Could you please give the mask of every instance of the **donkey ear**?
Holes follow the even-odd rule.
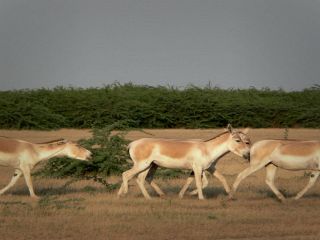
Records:
[[[233,132],[233,128],[232,128],[231,124],[229,124],[227,125],[227,129],[231,134]]]
[[[250,128],[246,127],[248,128],[243,129],[241,132],[245,134],[247,134],[249,132]]]

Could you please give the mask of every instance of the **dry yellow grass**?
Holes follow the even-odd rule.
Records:
[[[31,200],[26,186],[22,178],[8,193],[0,197],[0,239],[114,239],[272,239],[320,239],[320,192],[319,183],[298,201],[289,200],[285,203],[279,203],[264,182],[264,170],[247,178],[240,186],[236,201],[228,201],[221,185],[216,179],[209,177],[209,186],[204,192],[208,200],[200,201],[195,197],[187,196],[182,200],[178,199],[177,194],[186,179],[156,180],[167,194],[166,199],[158,199],[153,192],[154,199],[150,201],[144,200],[134,181],[131,181],[128,197],[117,199],[116,192],[108,192],[102,185],[89,181],[79,181],[65,187],[66,179],[59,180],[53,179],[34,178],[35,191],[43,198],[37,202]],[[82,137],[90,137],[90,131],[63,130],[46,132],[30,131],[16,131],[0,130],[0,135],[4,135],[36,142],[46,141],[53,138],[66,137],[75,140]],[[291,172],[282,170],[278,172],[277,184],[287,196],[292,196],[304,187],[308,179],[303,172]],[[209,138],[222,130],[146,130],[158,137],[183,138]],[[227,178],[230,185],[235,179],[236,174],[246,167],[247,163],[236,156],[230,154],[218,163],[218,168]],[[261,139],[283,137],[283,129],[260,129],[251,131],[250,135],[254,141]],[[308,139],[320,139],[320,130],[304,129],[289,129],[289,138]],[[0,188],[7,184],[13,171],[6,168],[0,168]],[[140,132],[129,132],[126,137],[133,139],[149,136]],[[120,181],[120,177],[113,177],[107,180],[114,182]]]

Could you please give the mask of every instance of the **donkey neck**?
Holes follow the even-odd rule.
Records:
[[[38,154],[38,158],[39,158],[37,162],[44,160],[46,160],[56,156],[63,155],[62,152],[66,146],[66,144],[65,143],[61,144],[57,143],[51,143],[49,144],[36,144],[36,150]]]
[[[207,146],[207,150],[209,158],[213,161],[214,161],[221,157],[227,153],[229,152],[228,143],[229,136],[230,136],[227,131],[210,140],[206,141]]]

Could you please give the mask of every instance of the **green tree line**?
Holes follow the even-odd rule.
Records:
[[[101,128],[120,121],[130,128],[208,128],[223,127],[230,123],[237,127],[297,127],[320,128],[320,85],[299,91],[286,92],[282,90],[258,89],[253,88],[247,89],[222,89],[208,86],[202,88],[191,86],[181,89],[174,87],[165,87],[161,86],[155,87],[130,84],[113,84],[100,88],[70,88],[59,87],[51,89],[0,91],[0,127],[11,129],[46,129],[69,128]]]

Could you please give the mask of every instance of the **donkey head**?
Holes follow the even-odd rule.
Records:
[[[237,155],[249,160],[250,156],[250,143],[251,145],[250,139],[247,134],[248,130],[249,129],[246,129],[242,131],[238,131],[234,130],[230,124],[228,124],[227,129],[230,134],[228,146],[229,150]]]
[[[91,159],[91,157],[92,153],[88,150],[83,147],[80,146],[76,143],[69,141],[68,142],[67,140],[66,145],[64,149],[64,152],[68,157],[80,160],[87,161]]]

